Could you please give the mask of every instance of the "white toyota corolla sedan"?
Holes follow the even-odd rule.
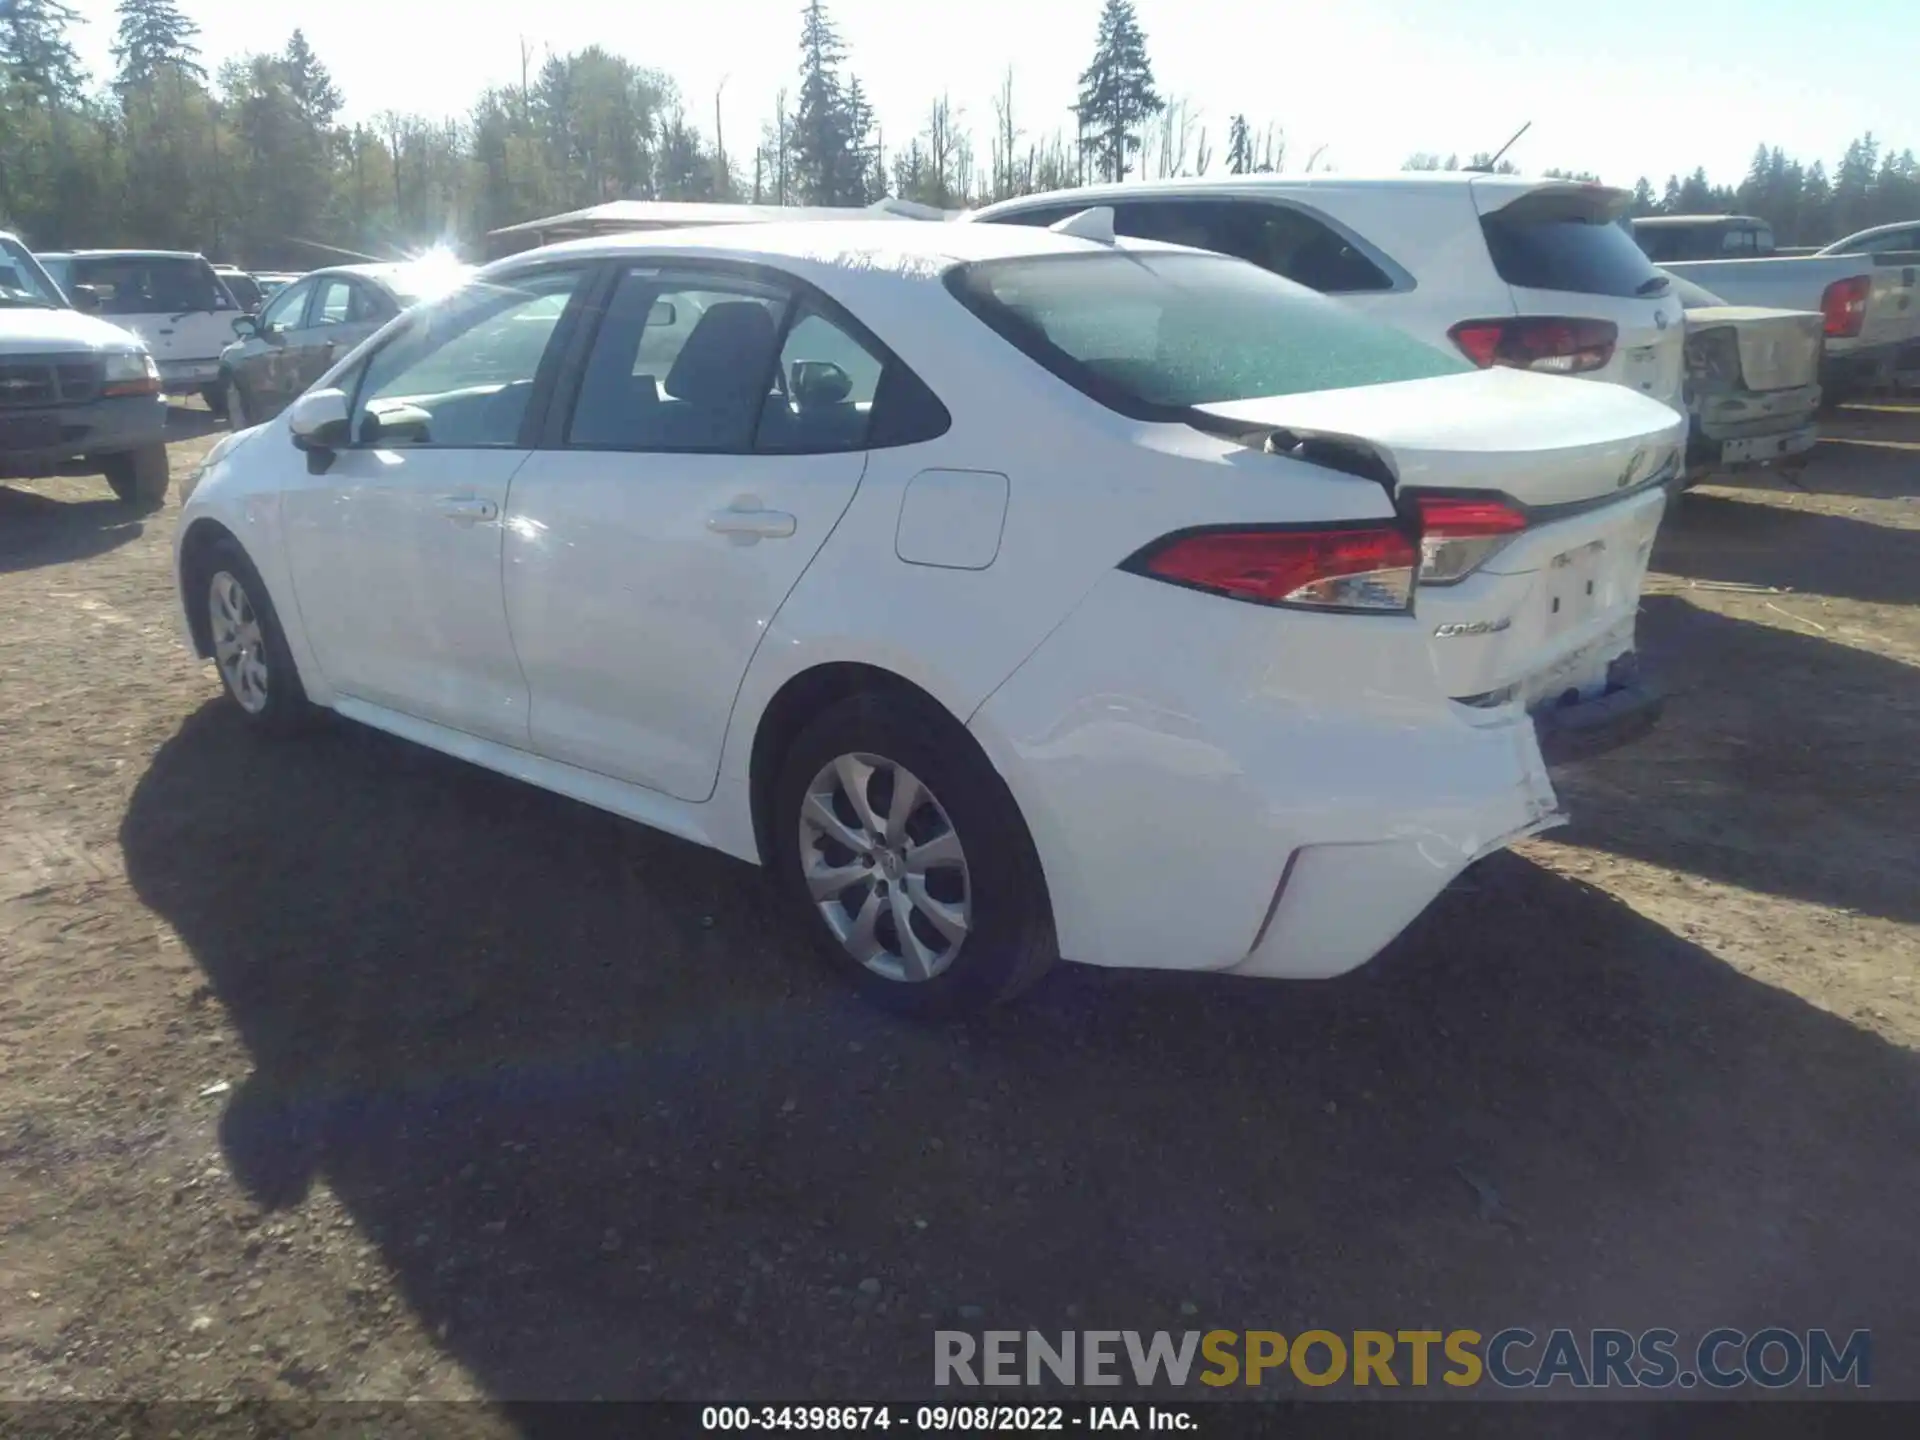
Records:
[[[279,733],[317,706],[770,868],[826,954],[872,996],[917,1013],[950,1012],[1014,995],[1056,959],[1280,977],[1331,977],[1371,958],[1473,860],[1561,819],[1546,765],[1644,732],[1658,703],[1633,666],[1636,604],[1686,422],[1632,390],[1466,364],[1239,260],[1109,236],[1109,216],[1092,210],[1053,230],[859,221],[599,238],[511,257],[447,299],[404,315],[339,363],[281,417],[216,445],[188,495],[175,556],[187,628],[250,723]]]

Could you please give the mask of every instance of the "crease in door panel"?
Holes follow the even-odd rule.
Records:
[[[528,753],[535,753],[532,735],[532,722],[535,699],[514,634],[506,595],[505,580],[506,558],[505,543],[513,510],[513,482],[536,452],[529,449],[508,478],[502,496],[500,515],[496,521],[500,540],[497,570],[497,594],[503,626],[521,678],[525,703],[524,723],[526,728],[525,747]]]
[[[786,602],[824,551],[857,498],[871,464],[872,451],[861,452],[861,468],[842,508],[806,563],[796,575],[792,583],[772,608],[739,675],[723,732],[722,742],[706,794],[693,803],[704,804],[711,800],[717,790],[719,777],[725,765],[726,755],[740,696],[759,650],[772,630]]]

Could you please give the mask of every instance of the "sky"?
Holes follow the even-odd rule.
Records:
[[[1920,149],[1920,11],[1913,0],[1546,0],[1136,0],[1162,95],[1185,102],[1219,156],[1233,112],[1286,132],[1289,169],[1324,145],[1323,163],[1352,174],[1397,170],[1410,153],[1495,150],[1527,120],[1533,127],[1508,156],[1527,171],[1555,167],[1594,172],[1616,185],[1705,165],[1714,180],[1737,183],[1761,141],[1831,168],[1849,140],[1868,130],[1899,148]],[[461,117],[483,86],[517,80],[523,38],[537,57],[597,43],[675,78],[691,119],[710,135],[718,95],[729,154],[744,158],[797,70],[800,0],[697,0],[684,4],[557,0],[515,5],[415,0],[179,0],[199,26],[209,71],[228,56],[281,47],[297,23],[343,90],[349,120],[391,109]],[[827,0],[856,73],[874,101],[889,152],[923,125],[929,103],[943,91],[973,130],[979,165],[986,166],[995,92],[1012,66],[1017,123],[1033,139],[1072,125],[1068,107],[1091,51],[1101,0]],[[95,76],[110,74],[114,0],[72,0],[85,22],[76,40]]]

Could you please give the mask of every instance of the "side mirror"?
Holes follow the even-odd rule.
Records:
[[[99,293],[92,285],[76,284],[70,288],[70,299],[77,310],[87,313],[99,313],[102,303]]]
[[[259,333],[259,327],[254,317],[250,315],[241,315],[234,318],[231,324],[233,332],[243,340],[256,337]]]
[[[677,310],[673,303],[668,301],[656,301],[651,307],[646,322],[648,328],[672,328],[677,325]]]
[[[288,408],[288,426],[294,446],[308,453],[310,473],[323,473],[330,463],[334,451],[348,443],[350,432],[349,396],[335,387],[306,392]]]
[[[840,404],[852,393],[852,381],[845,369],[832,361],[800,360],[792,364],[789,390],[792,400],[799,407]]]

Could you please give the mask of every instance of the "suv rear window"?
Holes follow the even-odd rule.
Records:
[[[963,304],[1010,343],[1096,401],[1137,419],[1176,419],[1186,407],[1287,394],[1358,387],[1465,372],[1473,367],[1396,330],[1357,316],[1338,304],[1248,263],[1209,253],[1116,250],[1102,253],[1010,259],[960,266],[947,276],[948,287]]]
[[[1611,297],[1655,296],[1664,292],[1669,281],[1655,269],[1646,252],[1606,214],[1596,213],[1592,204],[1576,196],[1563,203],[1555,196],[1529,197],[1482,218],[1482,227],[1497,274],[1510,285],[1522,288]]]
[[[73,283],[92,286],[100,298],[102,315],[172,314],[223,309],[227,303],[211,268],[203,261],[187,257],[154,256],[150,257],[76,257],[69,263]]]

